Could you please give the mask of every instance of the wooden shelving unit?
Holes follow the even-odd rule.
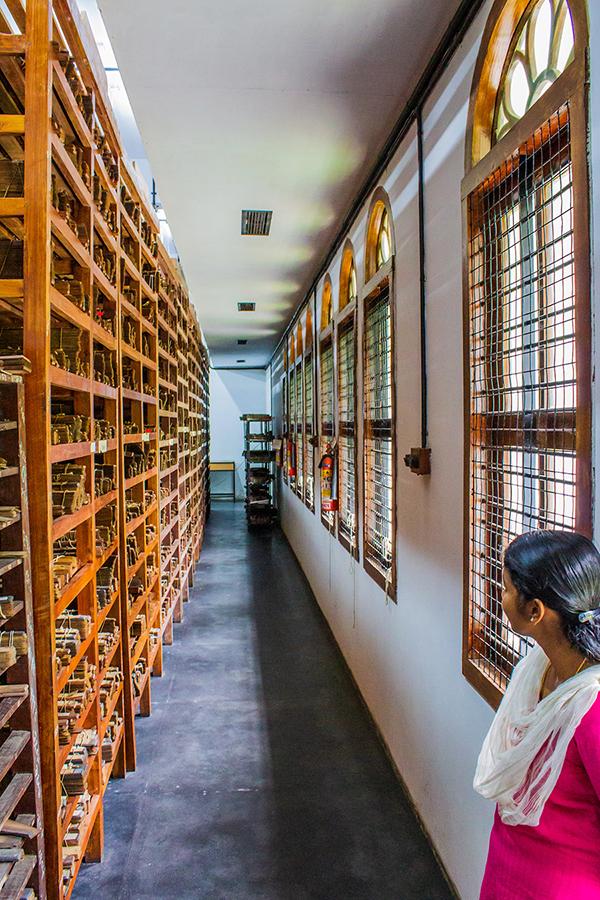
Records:
[[[40,898],[46,897],[43,831],[42,791],[38,734],[33,617],[30,562],[31,558],[25,456],[24,390],[21,377],[0,372],[0,501],[0,742],[0,835],[12,858],[0,864],[0,898],[20,898],[30,886]]]
[[[209,381],[210,366],[208,352],[205,346],[202,342],[200,348],[199,378],[200,398],[198,446],[199,464],[199,481],[198,492],[200,500],[200,524],[201,540],[203,540],[205,528],[210,512],[210,417],[209,398],[210,394]]]
[[[188,337],[188,412],[189,432],[188,436],[189,456],[189,466],[187,491],[191,499],[190,510],[189,543],[190,570],[188,578],[190,587],[193,586],[195,566],[199,558],[204,532],[204,514],[201,501],[202,471],[202,408],[203,398],[201,377],[202,353],[201,331],[194,311],[190,307]]]
[[[191,475],[190,452],[189,396],[190,384],[188,374],[189,303],[189,299],[185,291],[179,291],[177,299],[177,329],[178,387],[177,406],[179,497],[180,573],[180,590],[182,602],[188,602],[190,587],[190,572],[192,564],[191,549],[192,538],[191,534],[190,481]]]
[[[181,622],[183,613],[180,586],[180,568],[181,556],[179,522],[179,450],[178,427],[178,294],[181,289],[170,261],[162,251],[159,257],[158,290],[159,428],[160,502],[161,532],[161,589],[163,641],[170,645],[173,640],[173,622]]]
[[[180,270],[161,247],[156,217],[126,160],[106,95],[103,69],[72,0],[37,0],[26,5],[10,0],[11,21],[1,15],[0,176],[0,353],[28,357],[32,371],[25,376],[27,474],[31,504],[33,609],[48,897],[69,898],[82,862],[101,859],[103,843],[103,797],[110,776],[121,777],[136,764],[135,716],[151,713],[151,676],[163,673],[163,644],[173,640],[173,622],[179,621],[201,545],[208,493],[205,475],[208,359]],[[0,470],[0,485],[18,480],[19,468]],[[24,810],[30,794],[29,785],[19,802]]]
[[[272,448],[273,439],[272,420],[270,415],[249,413],[241,416],[244,429],[245,482],[246,492],[245,502],[248,527],[267,526],[272,525],[277,516],[274,494],[275,466],[275,452]]]
[[[149,715],[151,708],[150,674],[162,675],[162,645],[160,551],[159,441],[158,312],[158,226],[153,213],[139,191],[134,177],[121,159],[119,196],[121,229],[120,233],[121,369],[121,413],[122,521],[120,531],[120,544],[122,583],[122,616],[126,622],[124,688],[128,712],[125,717],[127,769],[135,769],[136,757],[134,718],[136,714]]]

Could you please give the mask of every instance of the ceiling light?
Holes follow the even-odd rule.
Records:
[[[237,306],[239,311],[248,312],[255,311],[256,306],[256,302],[238,302]]]
[[[242,210],[241,215],[241,235],[265,236],[269,235],[270,231],[272,216],[272,210]]]

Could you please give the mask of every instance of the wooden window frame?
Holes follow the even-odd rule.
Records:
[[[296,403],[296,359],[290,362],[288,389],[289,401],[289,439],[295,450],[296,444],[296,420],[297,416]],[[296,492],[297,469],[297,459],[295,464],[296,475],[293,476],[289,475],[289,467],[291,460],[288,459],[288,485],[293,494]]]
[[[305,438],[304,395],[304,357],[302,354],[296,361],[296,374],[295,378],[296,398],[296,428],[295,435],[296,457],[296,468],[295,493],[300,500],[304,502],[305,479],[304,460]]]
[[[469,245],[469,196],[493,173],[497,171],[516,150],[530,142],[535,132],[568,102],[570,112],[570,154],[572,171],[575,298],[577,415],[576,455],[577,465],[576,488],[576,529],[591,537],[592,530],[591,387],[591,292],[589,178],[587,154],[588,107],[586,10],[582,0],[569,0],[575,36],[575,59],[546,92],[498,142],[493,143],[491,131],[495,117],[496,97],[508,53],[521,20],[536,0],[496,0],[488,21],[473,81],[466,146],[466,174],[461,187],[463,215],[463,319],[464,417],[463,605],[462,672],[465,678],[494,709],[500,704],[503,692],[470,657],[471,641],[470,611],[471,607],[470,559],[471,519],[469,498],[471,481],[471,409]]]
[[[315,369],[312,341],[305,354],[304,365],[303,371],[304,375],[303,397],[304,401],[304,422],[305,426],[304,447],[305,454],[304,471],[304,503],[311,512],[315,512],[316,469],[315,462],[315,452],[313,444],[311,442],[314,437],[316,432],[315,425]],[[311,425],[311,434],[309,439],[306,427],[306,373],[310,369],[312,380],[312,407],[310,419]],[[307,467],[307,461],[312,456],[312,477],[313,481],[312,492],[312,504],[308,499],[306,487]]]
[[[358,561],[360,557],[359,542],[359,520],[360,512],[358,474],[359,468],[362,464],[362,455],[359,451],[357,420],[358,416],[357,388],[359,383],[358,376],[358,316],[357,301],[353,299],[352,303],[346,303],[336,322],[336,334],[338,366],[338,391],[337,395],[339,400],[340,392],[339,382],[340,378],[339,354],[340,340],[344,334],[346,329],[352,328],[354,333],[354,380],[353,403],[354,419],[353,423],[354,453],[355,540],[353,544],[341,526],[341,517],[338,509],[338,524],[337,532],[340,544]],[[337,428],[338,442],[341,432],[339,401],[337,405]],[[338,497],[341,481],[341,474],[338,454]]]
[[[394,267],[394,251],[392,256],[373,276],[365,286],[361,300],[362,334],[362,404],[363,434],[362,438],[361,463],[363,470],[361,498],[362,504],[362,544],[363,566],[365,570],[391,600],[397,602],[397,448],[396,421],[396,375],[395,352],[395,312],[393,271]],[[366,521],[367,511],[367,486],[364,470],[367,460],[366,443],[367,437],[366,420],[366,378],[367,368],[365,359],[367,334],[366,329],[366,320],[369,302],[374,299],[386,288],[389,294],[390,314],[391,398],[391,492],[392,498],[391,521],[391,536],[392,560],[389,577],[384,574],[369,558]]]
[[[288,479],[288,456],[287,445],[289,430],[289,407],[288,403],[289,397],[289,387],[287,365],[286,360],[282,381],[282,432],[283,436],[282,457],[282,478],[287,485]]]
[[[334,323],[330,322],[328,326],[321,332],[319,340],[319,454],[323,452],[325,442],[334,443],[336,434],[336,375],[335,328]],[[323,351],[331,346],[332,360],[332,375],[331,379],[332,403],[331,434],[325,434],[323,428],[322,382],[321,378]],[[331,520],[328,519],[322,508],[320,490],[319,488],[320,521],[330,534],[335,535],[337,517],[335,512],[331,513]]]

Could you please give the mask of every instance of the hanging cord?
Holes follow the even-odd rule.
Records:
[[[357,628],[356,627],[356,571],[357,567],[355,558],[353,561],[353,567],[352,565],[353,578],[353,629]]]
[[[420,307],[420,360],[421,382],[421,447],[425,448],[428,444],[428,389],[426,310],[427,289],[426,284],[426,249],[425,226],[425,186],[422,107],[418,107],[417,115],[418,185],[419,233]]]
[[[332,586],[332,555],[333,539],[330,531],[329,550],[329,593],[331,596]]]

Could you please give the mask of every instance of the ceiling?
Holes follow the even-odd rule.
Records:
[[[303,299],[342,220],[428,60],[459,5],[459,0],[278,0],[214,2],[202,0],[98,0],[135,116],[215,366],[265,366],[294,308]],[[273,209],[272,227],[269,237],[240,236],[241,208]],[[256,301],[255,313],[237,312],[238,301]],[[247,339],[247,346],[237,346],[237,339]]]

